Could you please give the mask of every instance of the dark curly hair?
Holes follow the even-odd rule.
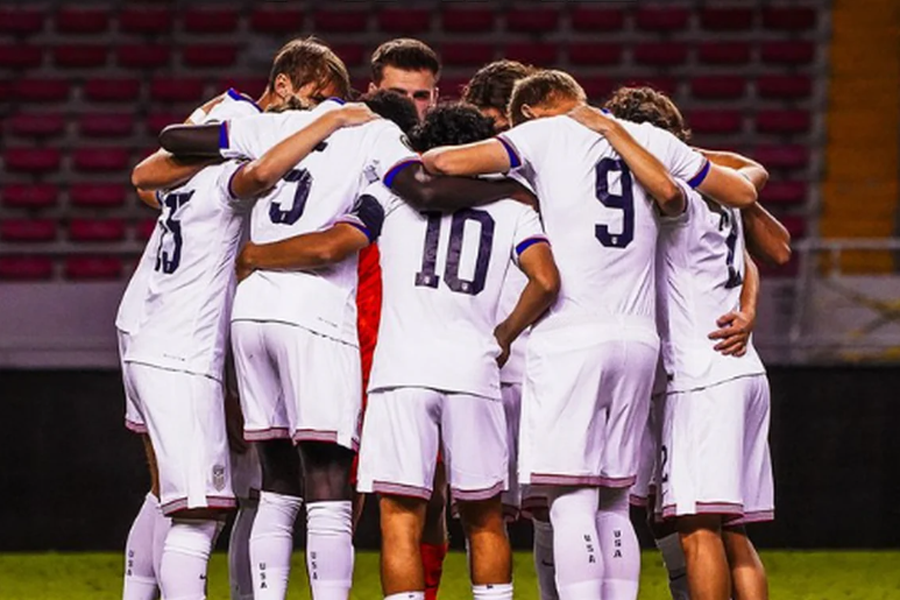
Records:
[[[680,111],[667,95],[649,87],[623,87],[617,89],[609,100],[604,105],[615,117],[637,123],[647,122],[655,126],[668,131],[683,141],[690,140],[691,133]]]
[[[396,123],[405,134],[409,134],[412,129],[418,124],[418,114],[414,103],[408,98],[390,90],[377,90],[377,91],[363,95],[357,100],[364,103],[375,113]]]
[[[483,116],[475,106],[461,102],[452,102],[439,104],[427,112],[422,123],[415,127],[410,135],[411,146],[418,152],[424,152],[438,146],[467,144],[487,139],[494,135],[494,126],[493,119]]]

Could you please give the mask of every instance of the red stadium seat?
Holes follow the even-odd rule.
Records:
[[[69,8],[63,7],[56,13],[56,30],[62,33],[75,34],[96,34],[105,32],[109,28],[110,16],[107,10],[95,8]]]
[[[7,5],[8,6],[0,6],[0,33],[4,34],[21,35],[29,35],[37,33],[43,30],[45,14],[40,10],[24,9]]]
[[[772,29],[784,31],[792,31],[797,32],[811,30],[815,28],[817,20],[816,8],[808,7],[800,7],[771,6],[763,8],[762,16],[763,26],[767,29]]]
[[[552,32],[558,29],[560,13],[557,9],[551,8],[512,8],[506,15],[506,27],[508,31],[533,33]]]
[[[127,169],[129,165],[129,155],[127,150],[121,148],[99,147],[97,148],[79,148],[74,150],[72,154],[72,162],[73,166],[77,171],[86,172],[106,172],[123,171]]]
[[[65,130],[66,119],[62,114],[56,113],[19,113],[9,118],[7,124],[9,131],[17,136],[24,137],[51,137],[61,135]]]
[[[185,115],[169,113],[151,113],[146,119],[147,133],[156,137],[162,129],[169,125],[183,123],[186,119]]]
[[[620,63],[622,58],[623,49],[621,45],[609,43],[574,43],[569,46],[568,53],[570,62],[575,65],[616,65]]]
[[[28,69],[40,67],[42,62],[42,48],[26,44],[14,43],[8,44],[0,44],[0,69]]]
[[[764,279],[784,277],[796,277],[799,272],[799,257],[797,253],[794,253],[786,265],[782,266],[771,266],[760,260],[757,264],[761,275]]]
[[[4,163],[6,171],[37,174],[54,172],[60,169],[61,157],[59,150],[52,148],[7,148],[4,153]]]
[[[712,42],[710,43],[703,43],[698,46],[697,56],[700,63],[707,65],[744,65],[750,62],[751,56],[751,44],[744,42]]]
[[[646,86],[671,96],[676,93],[678,84],[676,79],[669,77],[638,77],[636,78],[627,78],[621,83],[630,87],[641,86]]]
[[[431,27],[432,10],[424,9],[400,8],[385,8],[378,12],[377,21],[379,30],[389,33],[400,34],[417,34],[429,31]]]
[[[777,182],[769,182],[766,187],[762,190],[761,196],[761,200],[764,205],[800,205],[806,202],[808,191],[807,183],[794,181],[779,181]]]
[[[442,77],[439,83],[439,90],[442,98],[447,98],[458,99],[462,94],[462,90],[470,79],[466,77]]]
[[[596,102],[607,99],[617,87],[616,82],[607,77],[597,76],[592,77],[579,77],[579,82],[582,86],[589,99]]]
[[[809,112],[800,110],[772,110],[768,111],[760,111],[757,116],[756,125],[757,133],[786,134],[804,134],[809,132],[811,125],[811,117]]]
[[[548,67],[552,67],[558,62],[559,52],[559,46],[554,43],[512,43],[507,45],[503,56],[512,60],[516,60],[526,64]]]
[[[199,101],[203,98],[204,84],[202,80],[193,78],[172,78],[158,77],[151,82],[150,93],[151,99],[160,102],[190,102]]]
[[[578,5],[571,11],[571,22],[573,30],[590,32],[601,31],[618,31],[622,30],[624,26],[625,16],[623,11],[617,9],[601,8],[596,8],[592,5]]]
[[[171,32],[173,25],[173,16],[170,9],[163,7],[140,6],[142,7],[125,7],[119,15],[119,27],[122,32],[138,34],[159,34]]]
[[[91,79],[86,82],[83,89],[85,98],[91,101],[98,102],[137,102],[140,92],[140,81],[136,79]]]
[[[703,29],[718,32],[745,31],[750,30],[753,26],[754,11],[750,8],[731,7],[723,8],[712,7],[706,6],[700,12],[700,22]]]
[[[367,61],[369,57],[366,51],[366,47],[362,44],[336,44],[331,46],[333,51],[343,60],[348,67],[358,66]]]
[[[799,100],[809,98],[812,93],[812,82],[811,78],[799,75],[781,76],[773,76],[761,76],[757,81],[757,92],[760,97],[765,99],[788,100]]]
[[[69,239],[73,241],[82,242],[111,242],[120,241],[125,238],[125,225],[123,221],[118,219],[106,219],[102,220],[82,219],[72,219],[69,226]]]
[[[126,137],[132,134],[134,127],[134,118],[133,114],[125,113],[116,114],[104,113],[95,113],[91,114],[84,114],[79,119],[79,131],[82,136],[91,137]]]
[[[68,81],[55,79],[20,79],[13,82],[12,92],[20,101],[39,102],[62,102],[68,99],[69,91],[69,85]]]
[[[638,9],[635,18],[636,25],[638,29],[646,31],[668,33],[680,31],[687,28],[690,13],[687,8],[677,7],[648,7]]]
[[[188,32],[205,34],[210,33],[220,34],[236,32],[238,23],[238,13],[236,9],[209,7],[187,9],[183,14],[183,22],[184,30]]]
[[[137,240],[145,241],[149,239],[158,225],[157,219],[146,219],[139,222],[135,225],[135,235]]]
[[[802,145],[785,145],[781,146],[758,146],[752,154],[753,158],[761,163],[768,169],[803,169],[808,166],[810,159],[810,150],[808,146]]]
[[[49,242],[54,241],[57,237],[57,230],[56,221],[49,219],[7,219],[0,221],[0,239],[9,242]]]
[[[670,67],[682,64],[687,60],[688,48],[685,44],[671,42],[652,42],[635,45],[634,54],[635,61],[639,64],[653,66],[665,66]]]
[[[367,30],[369,13],[368,11],[354,10],[320,10],[315,13],[314,20],[316,31],[340,33],[359,33]]]
[[[74,280],[112,280],[120,278],[123,268],[121,260],[115,257],[105,256],[87,257],[89,256],[74,256],[66,259],[64,270],[66,278]]]
[[[262,95],[266,88],[269,79],[262,77],[233,77],[231,78],[225,78],[219,81],[216,85],[216,91],[223,91],[232,88],[241,93],[248,95],[253,98],[257,98]]]
[[[741,113],[737,111],[707,110],[701,111],[697,110],[690,113],[687,118],[688,124],[694,133],[699,134],[709,134],[713,135],[736,134],[740,133],[743,125],[742,120]]]
[[[261,33],[288,33],[300,31],[303,25],[303,14],[301,10],[293,9],[281,9],[270,6],[261,6],[254,9],[250,17],[250,26],[252,30]]]
[[[13,184],[2,188],[2,194],[3,204],[8,207],[17,208],[37,209],[50,207],[56,205],[58,201],[59,191],[55,185],[46,184],[26,185]]]
[[[81,44],[75,45],[68,45],[58,46],[53,49],[54,64],[58,67],[65,68],[97,68],[102,67],[106,64],[108,50],[106,45],[92,44]]]
[[[489,8],[451,8],[447,7],[441,14],[441,29],[447,32],[460,33],[465,33],[488,32],[494,29],[495,12]]]
[[[761,58],[764,63],[794,66],[806,65],[814,61],[815,55],[815,48],[812,42],[800,41],[775,41],[762,43],[760,52]]]
[[[492,44],[480,43],[455,43],[451,44],[444,44],[441,49],[441,55],[443,62],[447,65],[472,66],[480,66],[494,59],[494,48]]]
[[[694,78],[690,84],[692,96],[699,99],[719,99],[723,100],[734,99],[738,99],[744,96],[747,82],[746,78],[737,76],[726,76],[714,77],[709,76]]]
[[[205,44],[203,45],[195,45],[185,46],[182,50],[182,61],[186,66],[203,68],[212,67],[230,67],[234,65],[237,59],[237,46],[226,44]]]
[[[118,184],[73,184],[69,189],[69,196],[70,202],[73,206],[86,207],[111,207],[124,206],[128,190],[125,186]]]
[[[147,69],[166,67],[170,61],[171,51],[168,46],[158,45],[133,44],[121,46],[117,50],[117,61],[120,66],[130,68]]]
[[[807,221],[805,217],[796,215],[777,215],[778,218],[789,232],[792,238],[796,239],[805,237],[807,226]]]
[[[7,256],[5,257],[0,257],[0,279],[12,281],[33,281],[46,280],[51,278],[53,273],[53,264],[51,259],[46,257]]]

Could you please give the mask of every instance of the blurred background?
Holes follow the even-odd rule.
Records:
[[[760,160],[773,176],[761,200],[792,231],[794,256],[785,269],[764,271],[756,343],[770,370],[773,404],[771,439],[776,469],[777,521],[753,533],[763,546],[806,548],[900,547],[900,369],[900,289],[897,228],[900,123],[900,10],[897,0],[673,0],[665,2],[435,1],[178,2],[0,1],[0,550],[119,549],[148,485],[139,440],[123,430],[123,401],[113,322],[120,295],[155,221],[155,213],[139,203],[129,182],[131,166],[156,148],[156,135],[164,125],[183,121],[198,104],[232,86],[255,97],[262,92],[274,50],[293,36],[315,34],[331,45],[349,66],[357,89],[367,88],[370,51],[391,37],[412,36],[431,44],[442,57],[441,95],[451,99],[481,64],[503,57],[571,72],[598,104],[620,83],[649,84],[670,94],[687,116],[697,146],[740,151]],[[370,515],[361,532],[359,545],[373,547],[377,525]],[[517,544],[528,544],[527,528],[515,531]]]

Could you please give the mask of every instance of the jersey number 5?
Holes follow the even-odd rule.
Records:
[[[491,255],[495,221],[488,212],[472,209],[462,209],[452,215],[449,245],[444,273],[444,281],[453,292],[476,295],[484,289]],[[428,219],[421,271],[415,276],[415,286],[438,288],[440,277],[435,273],[443,214],[439,212],[424,212]],[[462,279],[459,274],[466,221],[474,221],[480,225],[480,235],[473,280]]]
[[[309,172],[304,169],[292,169],[284,175],[283,180],[289,183],[297,183],[292,204],[289,210],[283,210],[280,203],[274,202],[270,205],[269,214],[272,223],[292,225],[297,222],[302,215],[309,195],[312,183],[312,178]]]
[[[194,193],[193,189],[191,192],[169,194],[162,199],[162,205],[167,212],[165,218],[162,222],[163,231],[158,248],[155,270],[168,274],[174,273],[180,265],[183,243],[183,239],[180,221],[176,217],[175,213],[183,206],[189,202]],[[171,236],[171,248],[167,243],[167,236]]]
[[[596,180],[595,192],[597,198],[606,208],[622,210],[622,224],[621,233],[611,233],[608,225],[602,224],[595,225],[595,236],[603,246],[614,248],[626,248],[634,238],[634,205],[631,174],[626,164],[622,161],[610,158],[604,158],[595,166]],[[610,193],[608,173],[620,171],[620,195]]]

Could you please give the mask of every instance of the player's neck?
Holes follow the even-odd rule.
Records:
[[[255,102],[261,110],[265,111],[276,101],[277,97],[275,93],[269,90],[268,90]]]

